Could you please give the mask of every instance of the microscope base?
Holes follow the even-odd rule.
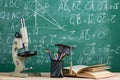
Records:
[[[28,76],[28,74],[22,73],[18,73],[12,72],[14,73],[10,73],[10,76],[17,77],[27,78]]]

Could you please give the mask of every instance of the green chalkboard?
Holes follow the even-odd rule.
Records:
[[[51,50],[53,56],[55,57],[55,55],[57,51],[57,47],[53,45],[61,43],[62,44],[71,45],[75,47],[76,48],[72,50],[72,57],[73,65],[79,64],[82,65],[90,65],[102,63],[105,63],[111,66],[111,71],[113,71],[120,72],[120,65],[119,61],[120,57],[120,0],[0,0],[0,72],[10,72],[14,70],[14,66],[12,58],[12,46],[15,32],[19,32],[21,27],[20,22],[20,18],[24,18],[26,23],[27,31],[28,29],[29,45],[29,50],[34,51],[35,49],[38,53],[37,55],[26,60],[26,66],[30,67],[32,66],[33,67],[32,72],[45,72],[50,71],[50,61],[49,56],[45,53],[45,49],[47,48]],[[65,66],[69,65],[70,58],[68,55],[64,60],[64,64]]]

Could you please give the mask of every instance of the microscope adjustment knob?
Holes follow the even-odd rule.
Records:
[[[16,32],[15,35],[16,38],[21,38],[22,37],[20,33],[18,32]]]

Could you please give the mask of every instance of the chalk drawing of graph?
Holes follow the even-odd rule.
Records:
[[[42,18],[46,21],[55,26],[43,27],[38,27],[40,28],[53,29],[58,29],[65,30],[63,28],[64,26],[61,27],[59,23],[54,19],[44,7],[45,6],[41,6],[43,5],[37,0],[35,0],[34,3],[31,3],[33,4],[29,6],[31,6],[30,10],[31,10],[33,14],[32,14],[28,17],[24,19],[27,20],[32,17],[35,17],[35,25],[33,26],[37,27],[38,25],[37,21],[38,23],[37,19],[38,21],[38,18]]]

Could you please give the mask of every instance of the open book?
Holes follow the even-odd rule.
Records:
[[[93,78],[102,78],[114,76],[115,75],[106,69],[110,69],[110,66],[108,66],[104,64],[97,64],[99,65],[88,66],[80,65],[72,66],[72,74],[69,73],[70,67],[64,67],[63,72],[64,76],[76,77],[80,77]]]

